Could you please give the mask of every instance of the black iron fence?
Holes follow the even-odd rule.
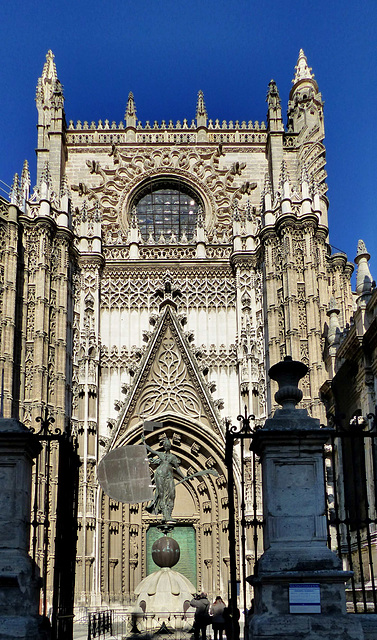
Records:
[[[113,635],[114,621],[114,610],[108,610],[93,613],[89,613],[88,618],[88,640],[91,640],[95,638],[106,637],[106,635]]]
[[[346,427],[338,419],[334,425],[334,430],[325,446],[325,454],[324,458],[326,486],[328,544],[342,560],[343,568],[353,572],[353,577],[346,586],[347,602],[347,611],[354,613],[377,613],[377,502],[376,497],[377,481],[377,429],[374,414],[369,414],[366,419],[356,415]]]
[[[135,609],[128,611],[121,609],[114,609],[88,613],[88,631],[87,640],[115,637],[116,638],[124,638],[136,635],[140,635],[142,638],[168,634],[171,640],[186,640],[192,634],[194,619],[194,613],[184,613],[162,612],[144,613]]]
[[[77,507],[79,459],[76,443],[69,430],[64,432],[52,426],[55,420],[46,413],[37,421],[41,423],[40,430],[34,433],[43,447],[34,464],[31,529],[31,553],[34,563],[34,567],[38,566],[42,580],[40,613],[51,620],[52,640],[69,640],[73,633],[73,619],[77,533]]]

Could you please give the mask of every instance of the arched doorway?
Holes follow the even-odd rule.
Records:
[[[228,583],[228,500],[226,488],[226,473],[224,459],[224,439],[199,423],[172,415],[158,416],[161,426],[146,436],[148,445],[157,451],[166,435],[171,441],[173,453],[180,459],[180,467],[185,476],[206,469],[215,469],[219,475],[205,475],[177,485],[173,517],[176,521],[176,532],[172,531],[172,537],[179,537],[185,550],[183,560],[186,565],[191,564],[191,578],[198,590],[206,590],[211,597],[220,593],[227,595]],[[161,517],[147,512],[142,504],[131,505],[118,503],[102,493],[101,500],[100,548],[100,587],[102,601],[107,604],[126,605],[134,601],[133,592],[138,583],[153,569],[150,556],[151,541],[157,537],[156,528],[161,521]],[[113,447],[141,443],[142,423],[128,432]],[[187,573],[183,567],[182,574]]]

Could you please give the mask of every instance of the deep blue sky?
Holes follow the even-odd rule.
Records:
[[[266,120],[265,96],[269,80],[274,77],[280,91],[284,115],[299,50],[304,49],[325,101],[325,118],[328,182],[330,238],[331,244],[345,251],[352,262],[356,253],[357,239],[363,238],[372,257],[370,263],[373,277],[377,279],[376,183],[377,169],[377,1],[299,0],[258,0],[190,0],[83,0],[59,2],[52,0],[15,0],[2,4],[0,16],[0,179],[11,185],[14,172],[20,172],[25,158],[29,161],[34,185],[36,133],[35,87],[42,70],[47,50],[53,49],[59,78],[64,87],[67,120],[122,120],[129,90],[134,92],[138,118],[143,121],[194,118],[198,89],[203,90],[209,117],[230,120]]]

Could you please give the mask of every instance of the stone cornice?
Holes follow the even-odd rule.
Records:
[[[261,252],[260,248],[254,252],[249,252],[245,251],[235,252],[231,254],[230,259],[230,263],[233,268],[243,267],[256,269],[259,265]]]
[[[351,262],[350,264],[347,259],[347,255],[342,253],[336,253],[327,257],[328,266],[331,268],[335,269],[339,268],[345,270],[347,266],[348,265],[352,266],[353,267],[353,266]]]
[[[102,254],[95,252],[90,253],[78,253],[78,258],[77,256],[78,263],[80,267],[96,267],[100,269],[104,267],[105,260]]]

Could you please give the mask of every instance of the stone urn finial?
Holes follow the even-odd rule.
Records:
[[[291,356],[285,356],[284,360],[272,366],[268,372],[269,377],[278,383],[279,389],[275,394],[275,401],[281,405],[283,409],[295,409],[296,405],[300,402],[303,396],[303,392],[298,387],[298,383],[308,372],[308,367],[303,363],[299,361],[294,361]]]

